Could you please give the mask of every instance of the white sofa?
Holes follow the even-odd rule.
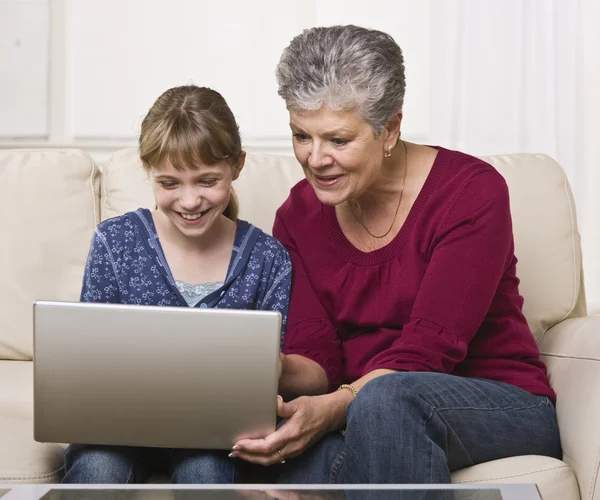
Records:
[[[2,234],[0,250],[0,483],[39,483],[56,482],[61,472],[63,450],[59,445],[35,443],[32,437],[32,303],[37,299],[78,300],[83,269],[94,226],[100,221],[140,206],[153,207],[151,191],[134,149],[118,151],[101,171],[90,156],[79,150],[0,150],[0,218]],[[598,480],[600,453],[600,317],[586,317],[579,242],[573,198],[563,170],[547,156],[518,154],[486,158],[505,176],[510,188],[521,290],[525,300],[525,313],[549,369],[550,379],[558,395],[557,409],[565,461],[535,456],[527,456],[490,462],[456,472],[453,477],[454,482],[536,482],[545,500],[600,500]],[[290,187],[302,177],[301,169],[293,157],[250,154],[244,170],[236,185],[241,205],[241,217],[270,232],[276,209],[286,197]]]

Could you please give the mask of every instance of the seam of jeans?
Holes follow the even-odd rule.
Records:
[[[548,398],[544,398],[544,400],[534,405],[525,406],[517,407],[506,407],[488,408],[468,407],[470,406],[460,407],[445,407],[441,408],[436,406],[436,411],[447,411],[462,410],[485,411],[517,411],[533,409],[541,407],[547,404]]]
[[[548,472],[561,469],[571,469],[568,465],[564,464],[548,468],[530,471],[522,473],[513,474],[502,476],[494,476],[482,479],[478,479],[459,481],[453,481],[454,484],[464,484],[485,482],[512,478],[517,477],[521,477],[533,474]]]
[[[126,479],[126,484],[131,484],[134,474],[133,474],[135,466],[140,462],[140,459],[138,454],[138,458],[132,461],[132,462],[127,480]]]
[[[331,472],[330,480],[331,484],[336,484],[337,480],[337,476],[344,462],[346,457],[345,444],[345,438],[344,440],[344,444],[341,450],[335,460],[332,467]]]
[[[433,405],[421,398],[424,404],[429,405],[431,409],[430,414],[423,422],[423,435],[427,436],[426,429],[427,424],[431,419],[436,410]],[[433,448],[436,444],[430,439],[431,446],[430,447],[430,474],[429,483],[433,483],[433,466],[432,462],[433,458]],[[446,455],[446,461],[448,458]]]

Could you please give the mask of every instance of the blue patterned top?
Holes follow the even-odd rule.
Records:
[[[189,307],[179,290],[166,261],[151,214],[148,209],[141,208],[135,211],[103,221],[96,227],[86,265],[80,300],[84,302],[94,302]],[[238,219],[232,254],[224,284],[201,299],[194,307],[268,310],[279,311],[282,316],[282,344],[286,325],[291,283],[291,262],[287,251],[277,240],[245,221]]]

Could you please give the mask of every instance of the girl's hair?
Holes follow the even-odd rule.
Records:
[[[325,105],[334,110],[355,111],[371,125],[376,135],[380,134],[388,120],[402,109],[405,90],[405,71],[402,51],[391,36],[381,31],[350,25],[344,26],[317,27],[306,30],[294,38],[283,52],[276,70],[279,94],[285,101],[289,111],[314,111]]]
[[[239,129],[234,116],[221,94],[209,88],[187,85],[172,88],[164,92],[155,102],[143,120],[139,140],[139,155],[145,170],[148,171],[168,159],[175,169],[181,170],[185,168],[196,169],[198,164],[214,165],[226,160],[233,166],[239,161],[242,151]],[[232,186],[230,200],[223,214],[230,219],[236,221],[239,211],[239,204]]]

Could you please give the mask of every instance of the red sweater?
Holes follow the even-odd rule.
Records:
[[[512,384],[530,392],[555,399],[535,341],[522,313],[523,298],[519,295],[508,188],[503,177],[489,164],[463,153],[437,148],[439,152],[429,175],[398,235],[385,247],[367,254],[357,249],[343,235],[333,207],[321,204],[305,179],[298,183],[277,213],[273,233],[289,250],[293,268],[292,288],[284,350],[285,354],[300,354],[320,364],[326,372],[331,390],[343,382],[351,382],[376,369],[449,373],[462,376],[479,377]]]

